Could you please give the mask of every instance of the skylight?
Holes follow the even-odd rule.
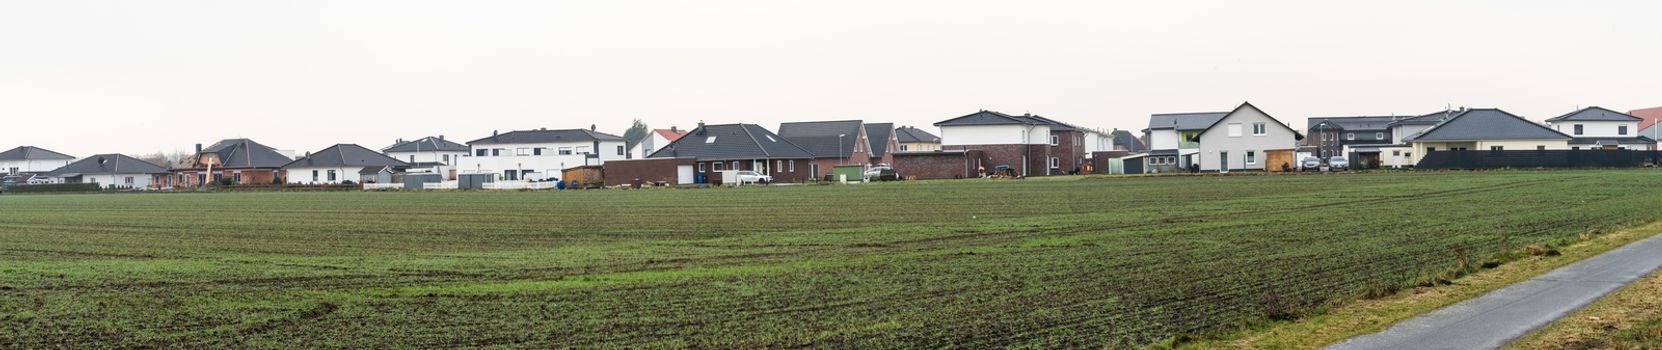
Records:
[[[715,136],[709,136],[708,138],[707,136],[706,143],[708,144],[713,143],[716,141],[717,137]]]

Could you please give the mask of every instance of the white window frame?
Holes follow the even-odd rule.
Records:
[[[1050,168],[1053,169],[1058,169],[1060,165],[1059,161],[1059,157],[1051,157],[1050,160]]]
[[[1347,141],[1351,141],[1355,140],[1355,133],[1351,132],[1352,133],[1346,133],[1346,139]]]
[[[557,153],[559,155],[572,155],[574,154],[573,149],[572,147],[559,147]]]
[[[1267,135],[1267,124],[1264,122],[1254,122],[1253,125],[1253,136],[1263,136]]]
[[[515,155],[518,156],[527,156],[531,155],[531,149],[526,147],[520,147],[515,149]]]
[[[577,146],[576,149],[576,153],[578,154],[582,154],[586,155],[588,154],[592,154],[592,149],[591,151],[590,146]]]
[[[1244,153],[1245,164],[1253,165],[1257,163],[1256,151],[1249,150]]]
[[[1227,133],[1228,137],[1238,137],[1242,136],[1243,132],[1243,125],[1240,123],[1229,123],[1227,126]]]
[[[1379,140],[1383,140],[1385,137],[1383,132],[1376,132],[1376,139]]]
[[[1049,144],[1052,146],[1058,146],[1059,144],[1059,137],[1060,136],[1052,134],[1054,135],[1050,135],[1050,139]]]

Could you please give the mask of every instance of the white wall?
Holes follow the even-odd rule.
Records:
[[[1226,168],[1230,170],[1264,170],[1267,162],[1265,151],[1272,150],[1288,150],[1296,148],[1294,132],[1255,108],[1239,108],[1209,129],[1201,134],[1199,143],[1200,151],[1198,155],[1201,171],[1219,171]],[[1261,122],[1265,124],[1265,133],[1261,135],[1254,135],[1252,124]],[[1230,136],[1228,132],[1230,124],[1240,124],[1241,132],[1239,136]],[[1246,163],[1246,155],[1249,151],[1255,154],[1255,162],[1250,164]],[[1229,163],[1223,164],[1220,159],[1222,155],[1227,155]]]
[[[151,183],[151,174],[82,174],[81,179],[81,183],[97,183],[101,187],[106,187],[112,184],[123,187],[130,187],[136,189],[141,189],[148,188]],[[52,178],[51,183],[66,183],[65,179],[61,178]],[[133,181],[128,183],[129,178]]]
[[[1150,131],[1150,135],[1149,146],[1151,150],[1167,150],[1178,149],[1179,145],[1179,138],[1176,129],[1158,129]]]
[[[387,152],[386,155],[401,161],[412,162],[412,156],[415,162],[442,162],[447,164],[454,165],[459,159],[467,154],[467,152],[457,151],[442,152],[436,151],[423,151],[419,152]],[[448,157],[449,161],[445,161]]]
[[[1398,125],[1391,128],[1392,134],[1392,144],[1403,144],[1403,138],[1408,135],[1420,132],[1428,128],[1432,125]]]
[[[901,142],[899,144],[900,148],[896,148],[898,152],[909,152],[932,151],[936,151],[941,149],[941,144],[930,142]]]
[[[1637,127],[1638,121],[1564,121],[1547,124],[1552,128],[1565,134],[1574,137],[1635,137],[1640,129]],[[1583,125],[1583,135],[1576,135],[1574,132],[1574,125]],[[1620,126],[1627,126],[1627,134],[1622,136],[1619,132]]]
[[[12,168],[17,167],[19,172],[46,172],[54,170],[73,162],[73,160],[15,160],[13,161],[0,161],[0,173],[9,173]]]
[[[585,165],[586,156],[576,152],[581,147],[593,147],[593,141],[583,142],[549,143],[537,144],[489,144],[472,146],[475,155],[478,149],[502,149],[498,156],[467,156],[454,165],[458,174],[488,173],[497,174],[504,174],[506,170],[528,170],[548,176],[557,176],[562,170]],[[616,148],[626,146],[624,141],[601,142],[597,160],[587,160],[589,165],[601,165],[604,161],[626,159],[626,155],[618,153]],[[570,147],[573,151],[571,155],[559,155],[559,148]],[[533,148],[544,147],[542,155],[534,155]],[[519,148],[526,148],[528,153],[522,156],[515,154]]]
[[[295,167],[291,168],[286,168],[287,174],[286,182],[293,184],[339,184],[349,180],[355,183],[359,182],[360,176],[358,173],[363,167]],[[329,180],[328,174],[330,170],[336,171],[336,177],[333,181]],[[317,173],[316,179],[313,178],[313,170]]]
[[[1547,150],[1569,150],[1568,140],[1494,140],[1492,141],[1440,142],[1416,142],[1412,144],[1413,148],[1411,163],[1417,164],[1427,152],[1428,148],[1434,147],[1439,151],[1445,151],[1457,147],[1463,147],[1473,151],[1484,150],[1490,150],[1492,146],[1502,146],[1505,151],[1535,150],[1542,146]]]
[[[664,137],[658,132],[649,130],[648,136],[643,138],[642,142],[636,144],[630,151],[631,159],[643,159],[660,149],[669,145],[671,141]]]
[[[1041,144],[1048,145],[1049,141],[1050,130],[1049,126],[1007,125],[973,125],[969,126],[942,126],[942,146],[983,145],[1028,144]]]

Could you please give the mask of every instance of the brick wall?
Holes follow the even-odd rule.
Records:
[[[737,168],[734,167],[734,161],[699,161],[695,163],[695,173],[698,173],[699,165],[705,171],[701,173],[707,175],[711,182],[719,181],[720,174],[715,172],[714,163],[722,163],[722,170],[744,170],[757,171],[772,176],[775,182],[782,183],[791,183],[804,182],[814,178],[810,173],[809,160],[796,158],[794,172],[790,163],[794,160],[784,159],[775,159],[766,161],[766,169],[757,169],[755,162],[748,160],[737,161]]]
[[[683,165],[695,165],[695,160],[691,158],[650,158],[635,160],[616,160],[604,162],[604,185],[611,186],[631,185],[636,178],[648,184],[660,181],[678,185],[678,172],[677,167]]]
[[[911,152],[894,154],[892,166],[904,177],[914,177],[918,179],[947,179],[980,177],[975,173],[978,166],[983,165],[984,155],[982,151],[967,151],[965,152]]]
[[[1005,145],[974,145],[942,146],[946,150],[974,150],[981,151],[980,159],[985,167],[990,170],[1001,164],[1005,164],[1017,170],[1017,175],[1022,175],[1023,159],[1024,154],[1028,157],[1026,176],[1046,176],[1048,172],[1048,157],[1051,146],[1047,144],[1033,145],[1007,144]]]

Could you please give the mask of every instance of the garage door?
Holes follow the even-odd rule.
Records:
[[[681,165],[677,167],[677,184],[681,184],[681,185],[694,183],[694,171],[692,165]]]

